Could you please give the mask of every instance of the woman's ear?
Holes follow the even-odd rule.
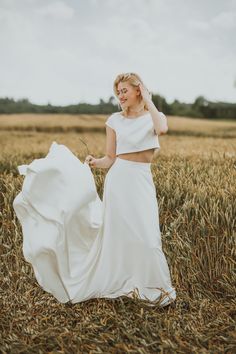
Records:
[[[138,86],[136,90],[137,92],[137,96],[141,96],[141,91],[139,87]]]

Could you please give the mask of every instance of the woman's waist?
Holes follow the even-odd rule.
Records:
[[[154,154],[154,150],[153,148],[151,149],[127,153],[118,154],[117,156],[118,158],[130,161],[138,162],[143,163],[151,163]]]

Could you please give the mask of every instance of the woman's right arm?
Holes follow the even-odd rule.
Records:
[[[105,155],[103,158],[97,159],[95,161],[95,167],[98,168],[110,168],[113,163],[115,162],[116,158],[112,158],[109,156]]]
[[[91,161],[88,162],[91,167],[100,168],[110,168],[113,163],[115,162],[116,158],[116,135],[115,130],[110,127],[106,124],[106,154],[104,157],[97,159],[93,158],[92,156]],[[87,155],[90,156],[92,155]]]
[[[102,168],[110,168],[113,163],[115,162],[116,158],[116,135],[115,130],[110,127],[111,126],[106,125],[106,154],[103,158],[97,159],[96,158],[95,167]]]

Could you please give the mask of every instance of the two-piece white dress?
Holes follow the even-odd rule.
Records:
[[[17,166],[20,174],[25,175],[22,190],[15,198],[13,206],[22,227],[23,235],[23,253],[26,260],[32,264],[37,281],[44,290],[52,294],[60,303],[70,302],[75,303],[95,298],[114,298],[124,295],[157,302],[163,307],[176,299],[176,291],[172,286],[168,265],[162,247],[159,219],[159,213],[155,187],[151,171],[151,163],[131,161],[117,157],[115,161],[106,174],[102,201],[98,195],[93,174],[88,164],[82,162],[65,146],[53,142],[46,157],[35,160],[28,165]],[[158,137],[155,133],[151,115],[149,113],[136,118],[125,118],[118,111],[108,117],[106,124],[116,131],[116,154],[146,150],[151,148],[160,149]]]

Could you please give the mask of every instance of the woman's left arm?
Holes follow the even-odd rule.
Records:
[[[166,134],[168,130],[167,119],[165,115],[160,113],[157,109],[152,101],[146,104],[150,113],[152,117],[154,128],[157,135],[159,135]]]
[[[139,87],[144,101],[152,117],[154,128],[157,135],[161,135],[167,133],[168,129],[167,119],[165,115],[158,111],[151,98],[151,95],[147,89],[143,84],[140,84]]]

